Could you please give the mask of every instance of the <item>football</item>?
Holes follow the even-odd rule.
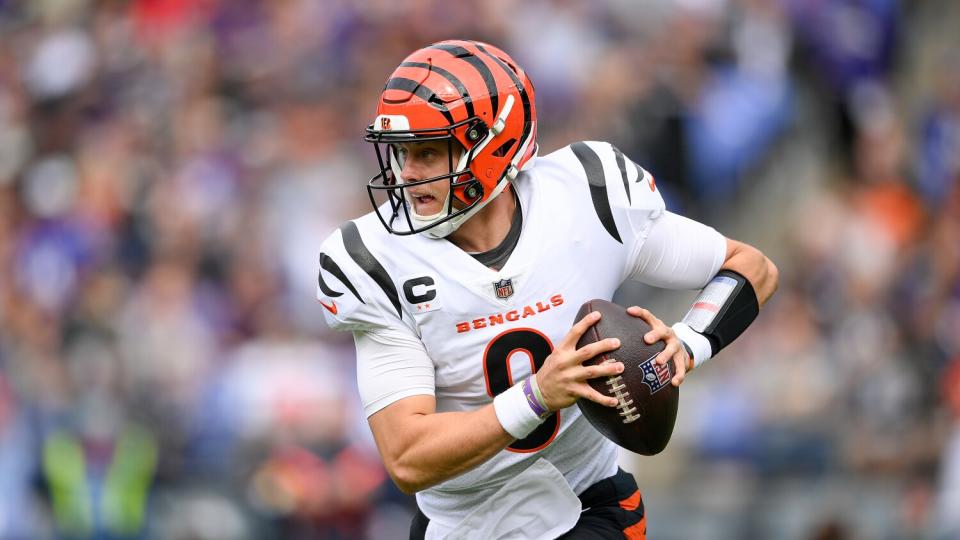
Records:
[[[584,366],[617,360],[624,363],[624,371],[618,376],[594,378],[588,381],[593,388],[605,395],[618,398],[618,407],[607,407],[586,399],[577,400],[580,410],[593,426],[606,437],[620,446],[641,455],[653,455],[662,451],[670,440],[678,409],[679,388],[670,384],[675,370],[672,361],[662,366],[655,363],[655,358],[666,346],[662,340],[650,345],[642,339],[651,327],[641,319],[628,314],[625,308],[609,301],[596,299],[585,302],[580,308],[576,320],[580,320],[591,311],[600,311],[602,318],[584,333],[578,343],[578,348],[606,338],[620,338],[621,346],[617,350],[599,355],[584,362]]]

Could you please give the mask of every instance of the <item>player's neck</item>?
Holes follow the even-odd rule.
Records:
[[[512,190],[512,185],[508,187],[476,214],[466,221],[448,237],[451,242],[465,251],[472,253],[480,253],[489,251],[500,245],[508,235],[517,206]]]

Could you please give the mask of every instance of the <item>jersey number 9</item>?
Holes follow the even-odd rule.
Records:
[[[525,355],[529,360],[532,374],[537,372],[553,350],[552,342],[543,334],[536,330],[528,328],[519,328],[506,331],[495,337],[488,345],[484,353],[484,373],[487,393],[492,398],[511,387],[515,383],[510,364],[511,359],[515,358],[517,353]],[[526,437],[515,441],[506,448],[510,451],[524,453],[537,452],[551,443],[560,428],[560,412],[555,410],[545,421]]]

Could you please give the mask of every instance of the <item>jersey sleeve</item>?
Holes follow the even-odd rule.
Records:
[[[665,211],[665,204],[653,176],[626,156],[609,142],[585,141],[571,144],[571,150],[586,177],[589,187],[590,200],[599,222],[609,238],[620,244],[626,255],[623,280],[632,275],[639,252],[653,224]]]
[[[617,148],[606,142],[587,141],[572,144],[570,148],[582,167],[588,181],[591,200],[598,219],[607,236],[621,245],[624,257],[622,280],[633,279],[659,287],[677,289],[700,288],[716,274],[725,257],[726,239],[712,228],[679,215],[668,212],[653,175],[634,162]]]
[[[326,322],[331,328],[353,332],[356,347],[358,388],[366,417],[401,399],[415,395],[435,395],[434,364],[417,332],[402,320],[404,315],[396,298],[396,292],[387,272],[377,259],[364,245],[355,227],[348,223],[324,242],[320,251],[317,297],[322,306]]]
[[[319,255],[319,265],[317,289],[317,298],[323,309],[324,318],[329,327],[336,330],[353,331],[368,331],[386,328],[405,329],[412,334],[412,329],[403,323],[399,303],[393,301],[389,289],[392,284],[377,283],[376,278],[365,271],[348,251],[344,243],[342,230],[338,230],[323,243]]]
[[[357,374],[358,388],[366,418],[395,402],[405,398],[417,395],[435,396],[435,367],[422,342],[410,333],[388,328],[381,328],[374,331],[354,331],[357,359]]]
[[[704,287],[718,272],[725,259],[727,242],[724,236],[709,226],[685,217],[667,211],[653,221],[647,235],[636,256],[630,263],[630,278],[658,287],[672,289],[699,289]]]

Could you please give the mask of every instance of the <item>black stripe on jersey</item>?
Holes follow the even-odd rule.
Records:
[[[420,62],[403,62],[400,67],[417,67],[433,71],[447,79],[457,89],[464,101],[468,118],[474,117],[474,108],[471,97],[462,82],[454,75],[448,71],[438,66]]]
[[[319,262],[322,269],[327,271],[333,275],[342,282],[361,303],[365,303],[353,285],[347,278],[342,269],[338,266],[334,260],[324,253],[321,252],[319,256]],[[325,283],[322,276],[322,271],[318,275],[318,283],[322,292],[328,296],[333,297],[341,297],[343,293],[332,289]]]
[[[531,115],[531,104],[526,90],[523,84],[514,72],[505,63],[482,47],[479,43],[473,43],[477,48],[489,57],[503,69],[511,79],[518,89],[523,107],[524,119],[524,130],[522,135],[520,141],[524,141],[529,135],[532,128]]]
[[[346,250],[351,257],[380,287],[397,310],[398,316],[402,318],[401,306],[397,289],[384,268],[368,249],[363,242],[357,227],[352,221],[348,221],[340,227],[341,232]]]
[[[414,94],[421,98],[443,114],[449,123],[454,123],[452,115],[447,108],[445,104],[433,91],[417,82],[412,80],[400,77],[390,79],[385,87],[385,91],[393,89],[403,90]],[[401,103],[406,100],[393,100],[383,99],[387,103]]]
[[[631,160],[631,162],[637,170],[638,176],[634,183],[640,183],[645,178],[646,172],[643,168]]]
[[[496,117],[498,110],[498,93],[496,83],[492,73],[484,62],[479,58],[468,50],[460,46],[445,44],[433,45],[430,48],[446,51],[455,57],[464,60],[476,69],[479,73],[484,81],[491,99],[493,111],[493,116]]]
[[[602,162],[596,152],[583,142],[578,142],[570,145],[573,152],[583,167],[589,183],[590,192],[594,208],[603,226],[612,237],[619,242],[623,243],[616,226],[608,196]]]
[[[621,176],[628,200],[628,203],[632,204],[630,188],[628,181],[624,155],[622,153],[616,146],[610,145],[615,154],[616,160]]]

